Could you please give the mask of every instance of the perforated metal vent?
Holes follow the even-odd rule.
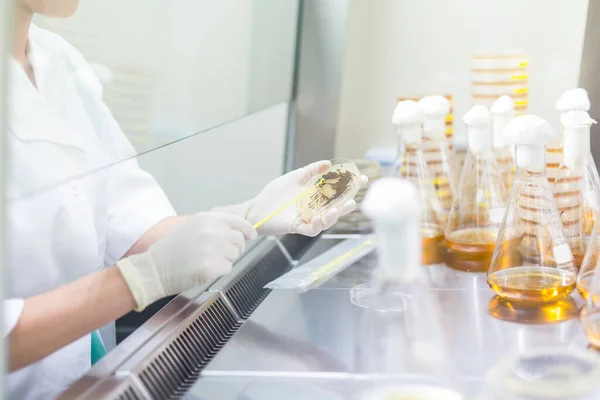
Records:
[[[268,253],[251,268],[225,291],[225,294],[232,304],[236,311],[243,319],[247,319],[266,297],[270,293],[270,289],[263,289],[266,284],[275,279],[288,270],[291,266],[287,259],[279,248],[275,247]]]
[[[222,298],[218,297],[215,301],[206,308],[198,317],[194,319],[178,334],[176,338],[163,348],[157,354],[139,373],[140,380],[147,388],[153,399],[170,399],[179,398],[197,378],[200,372],[225,344],[237,330],[241,324],[233,313],[226,305]]]

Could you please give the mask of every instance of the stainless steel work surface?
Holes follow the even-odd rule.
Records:
[[[338,398],[340,385],[345,389],[362,384],[351,379],[357,342],[357,328],[364,309],[351,304],[349,290],[354,286],[368,281],[376,261],[374,254],[370,254],[318,288],[304,293],[297,293],[291,290],[276,290],[271,293],[206,368],[188,394],[189,398],[217,398],[209,395],[219,387],[222,395],[218,398],[242,398],[246,399],[271,398],[267,395],[257,396],[251,394],[260,392],[257,388],[262,386],[263,394],[281,388],[298,394],[303,392],[295,387],[312,388],[311,395],[292,398]],[[589,344],[576,317],[581,301],[576,293],[566,305],[534,311],[520,311],[509,308],[495,300],[485,281],[485,275],[459,272],[442,265],[425,266],[432,282],[432,293],[437,300],[442,313],[441,321],[455,370],[473,391],[477,390],[488,368],[501,357],[513,351],[548,345],[584,347]],[[541,315],[558,320],[572,318],[552,323],[539,323]],[[326,246],[319,244],[321,252]]]

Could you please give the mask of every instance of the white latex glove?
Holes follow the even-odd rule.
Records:
[[[140,311],[156,300],[171,295],[176,294],[200,285],[211,282],[231,271],[233,262],[245,251],[246,240],[256,239],[257,233],[251,224],[238,215],[211,213],[197,213],[184,225],[172,231],[156,242],[145,252],[122,259],[117,264],[137,303],[136,311]]]
[[[254,199],[249,202],[249,207],[246,213],[246,219],[253,225],[291,201],[300,194],[305,184],[315,175],[325,172],[331,165],[331,161],[320,161],[302,168],[295,170],[268,183],[264,188]],[[311,221],[305,221],[301,215],[295,204],[289,206],[258,229],[260,235],[277,235],[292,233],[313,237],[335,224],[340,217],[351,212],[356,208],[355,200],[350,200],[338,208],[333,208],[327,212],[324,218],[317,216],[313,217]],[[361,175],[361,184],[367,184],[367,178]]]

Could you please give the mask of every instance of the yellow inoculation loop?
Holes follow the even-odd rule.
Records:
[[[331,271],[336,269],[338,265],[344,262],[349,259],[355,254],[361,250],[373,244],[373,239],[369,239],[360,245],[350,250],[331,261],[321,267],[317,270],[310,273],[309,276],[310,279],[314,279],[313,285],[320,281],[324,277],[328,275]]]
[[[511,79],[514,80],[526,80],[528,79],[528,75],[524,74],[525,75],[515,75],[511,76]]]
[[[513,89],[513,93],[528,93],[528,87],[522,87],[524,88],[519,88]]]
[[[302,198],[310,193],[314,190],[319,188],[323,186],[326,182],[325,178],[321,178],[314,186],[310,187],[301,193],[295,198],[260,221],[254,225],[254,230],[259,228],[271,219],[291,205],[296,203],[298,199]]]

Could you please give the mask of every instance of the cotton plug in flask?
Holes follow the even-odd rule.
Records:
[[[560,97],[556,103],[556,108],[560,115],[561,132],[559,136],[553,139],[549,140],[546,150],[546,163],[547,167],[546,171],[549,182],[554,183],[561,163],[563,158],[563,139],[562,135],[565,129],[566,115],[572,111],[583,111],[588,112],[590,108],[590,102],[587,91],[581,88],[574,89],[565,91]]]
[[[443,238],[444,212],[436,193],[433,179],[422,151],[422,127],[425,117],[418,104],[410,100],[398,102],[392,121],[396,125],[398,136],[402,142],[401,149],[397,163],[397,176],[411,181],[417,186],[422,206],[421,230],[423,263],[431,264],[440,262],[439,245]]]
[[[493,150],[499,170],[504,182],[507,193],[511,190],[516,168],[514,163],[513,150],[510,145],[505,142],[503,138],[502,132],[507,123],[515,116],[514,103],[510,96],[505,95],[498,98],[491,107],[492,121],[493,145]]]
[[[554,195],[563,224],[566,237],[571,248],[576,266],[580,267],[588,244],[595,217],[600,210],[600,179],[590,151],[590,127],[595,122],[586,111],[572,111],[567,113],[561,118],[563,129],[563,160],[560,164],[554,185]]]
[[[575,287],[577,273],[570,248],[565,236],[558,209],[545,173],[545,146],[548,140],[556,137],[556,133],[547,121],[532,115],[515,117],[504,129],[505,139],[516,146],[515,160],[517,167],[517,172],[504,218],[501,225],[487,277],[488,284],[497,295],[504,300],[525,305],[542,305],[565,299]]]
[[[452,201],[455,189],[454,180],[454,171],[446,137],[446,117],[450,111],[450,102],[443,96],[427,96],[419,100],[419,106],[425,115],[425,121],[423,125],[423,135],[422,150],[430,172],[433,178],[433,182],[437,196],[446,218],[452,206]]]
[[[506,191],[492,149],[491,123],[489,110],[485,106],[476,105],[465,115],[463,119],[467,126],[468,144],[468,152],[465,159],[458,187],[448,219],[446,227],[444,240],[446,264],[455,269],[473,272],[487,272],[492,255],[497,235],[505,210]]]
[[[445,342],[438,309],[421,263],[420,232],[420,218],[421,206],[418,189],[410,181],[394,178],[383,178],[373,184],[367,193],[361,209],[373,222],[376,238],[379,263],[368,299],[362,302],[363,309],[356,349],[356,372],[368,375],[368,386],[359,399],[434,400],[458,400],[463,398],[454,386],[456,381],[448,367]]]

